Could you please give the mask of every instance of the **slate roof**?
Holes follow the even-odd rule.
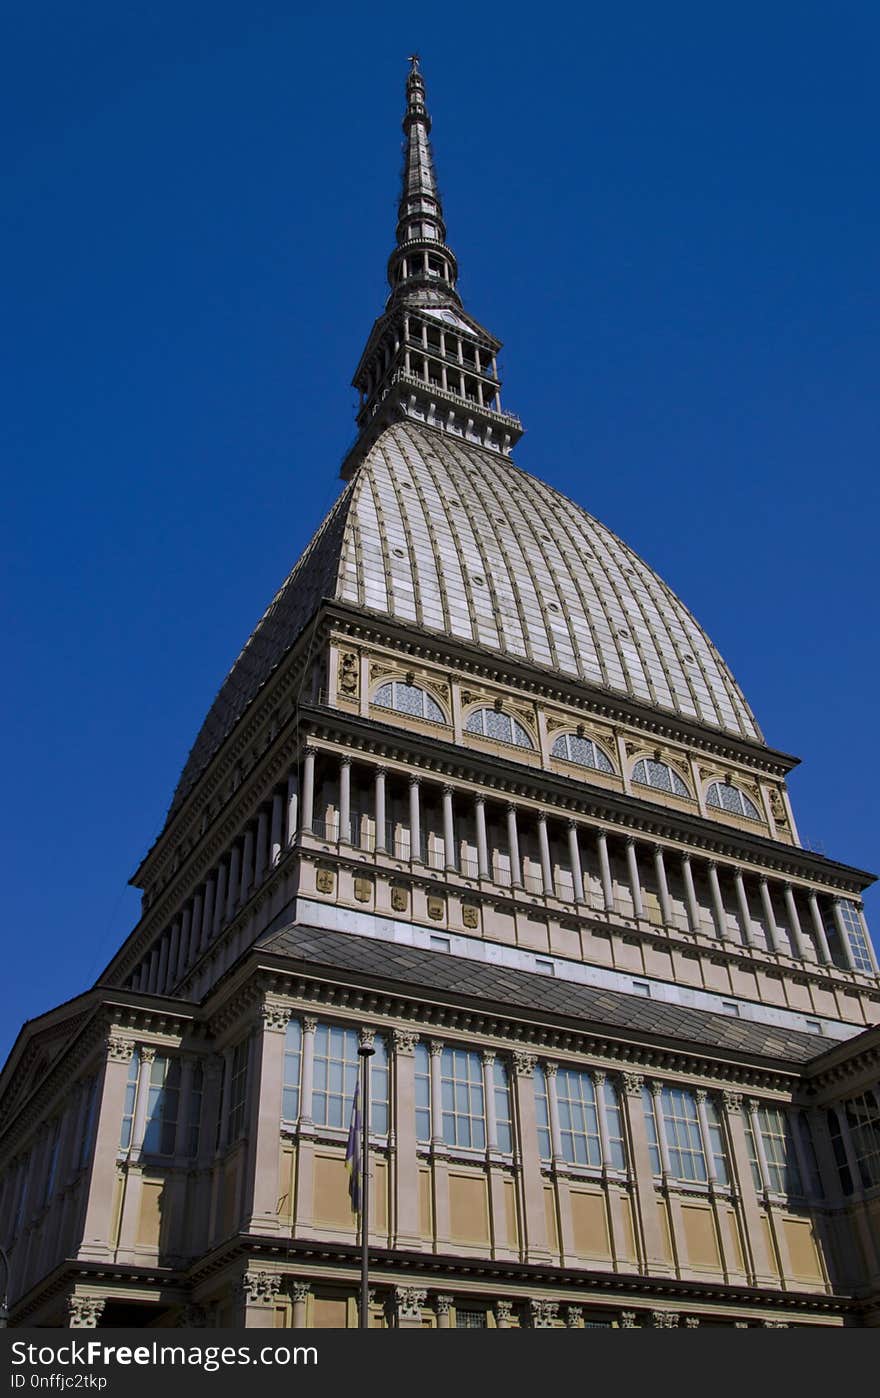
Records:
[[[288,958],[311,969],[325,967],[331,980],[335,970],[353,973],[410,991],[422,989],[457,1002],[490,1001],[508,1008],[583,1022],[606,1029],[657,1038],[669,1047],[671,1040],[692,1043],[728,1053],[771,1059],[791,1067],[807,1063],[826,1049],[828,1043],[812,1034],[643,998],[613,990],[586,986],[533,973],[375,939],[295,924],[264,934],[255,949]]]
[[[732,675],[702,628],[674,593],[643,560],[587,512],[498,453],[405,420],[387,427],[381,434],[260,621],[224,681],[187,760],[170,808],[173,813],[257,692],[299,636],[323,597],[532,664],[750,740],[763,741],[756,721]]]

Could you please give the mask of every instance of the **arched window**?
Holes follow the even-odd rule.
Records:
[[[533,744],[526,730],[518,721],[507,714],[492,708],[484,708],[474,711],[468,718],[465,726],[467,731],[524,748],[533,749]]]
[[[438,723],[445,723],[445,718],[440,707],[430,694],[420,687],[400,681],[395,681],[383,684],[376,692],[373,703],[412,716],[429,720]]]
[[[613,773],[613,766],[604,752],[591,740],[573,733],[567,733],[559,736],[555,741],[552,748],[552,756],[563,758],[573,763],[607,773]]]
[[[633,781],[678,796],[689,797],[690,793],[682,778],[667,764],[661,761],[642,758],[634,765],[632,776]]]
[[[761,819],[758,810],[752,801],[738,788],[725,782],[712,782],[708,789],[706,799],[707,805],[713,807],[757,821]]]

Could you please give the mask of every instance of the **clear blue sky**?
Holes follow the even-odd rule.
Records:
[[[804,758],[790,785],[803,837],[862,868],[879,868],[877,711],[878,279],[877,83],[880,13],[874,3],[473,5],[325,4],[92,0],[85,6],[15,0],[5,7],[0,79],[2,130],[4,585],[3,994],[0,1054],[22,1022],[90,984],[137,917],[138,897],[125,883],[159,829],[185,755],[225,671],[336,493],[338,463],[353,434],[351,373],[385,294],[384,271],[395,224],[406,55],[421,51],[450,234],[467,306],[504,340],[505,402],[528,426],[517,460],[586,506],[641,552],[698,615],[738,677],[770,742]],[[880,927],[880,896],[868,895],[868,913]]]

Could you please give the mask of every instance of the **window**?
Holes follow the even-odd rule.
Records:
[[[523,748],[534,748],[531,739],[523,726],[509,715],[495,709],[483,708],[472,712],[465,725],[466,731]]]
[[[624,1169],[626,1164],[621,1110],[618,1095],[614,1084],[606,1078],[603,1088],[607,1131],[609,1140],[610,1159],[605,1163],[609,1168]]]
[[[871,974],[875,971],[857,906],[850,899],[841,899],[839,904],[843,921],[856,969]]]
[[[297,1019],[290,1019],[286,1027],[283,1071],[282,1120],[295,1123],[299,1118],[300,1102],[300,1086],[302,1035],[301,1022]]]
[[[733,1017],[739,1017],[740,1013],[739,1005],[735,1002],[727,1001],[722,1001],[722,1012]]]
[[[456,1307],[455,1314],[456,1328],[487,1328],[486,1312],[484,1310],[466,1309]]]
[[[198,1155],[200,1142],[201,1113],[204,1087],[204,1072],[202,1063],[195,1063],[192,1070],[187,1126],[187,1153],[190,1158],[194,1158]]]
[[[631,988],[633,992],[645,998],[650,998],[651,992],[649,983],[640,981],[633,980],[631,983]]]
[[[486,1148],[485,1127],[483,1073],[481,1056],[478,1052],[444,1047],[441,1058],[441,1099],[443,1140],[449,1145],[481,1149]]]
[[[795,1145],[788,1113],[778,1107],[760,1106],[756,1115],[768,1173],[767,1187],[773,1193],[802,1195],[803,1183],[798,1165]],[[745,1113],[746,1135],[753,1175],[758,1188],[762,1188],[763,1184],[757,1150],[755,1145],[753,1124],[755,1117],[750,1111]]]
[[[361,1062],[358,1052],[359,1036],[357,1029],[319,1023],[315,1032],[313,1092],[313,1118],[316,1125],[348,1129],[350,1121],[353,1099]],[[388,1095],[389,1081],[387,1051],[384,1039],[377,1035],[374,1041],[374,1055],[370,1061],[370,1134],[387,1135],[389,1110]]]
[[[542,1064],[537,1064],[534,1071],[536,1114],[539,1155],[542,1160],[548,1161],[552,1159],[552,1151],[549,1112],[549,1106],[546,1077]]]
[[[554,742],[551,752],[553,756],[563,758],[575,764],[613,774],[614,767],[602,749],[591,740],[576,734],[561,734]]]
[[[429,1142],[431,1137],[430,1059],[428,1047],[423,1041],[416,1044],[415,1057],[416,1134],[418,1142]]]
[[[249,1039],[245,1038],[233,1050],[231,1063],[226,1138],[227,1144],[234,1142],[243,1134],[245,1123],[245,1109],[246,1105],[249,1049]]]
[[[653,1175],[659,1177],[663,1171],[659,1146],[657,1126],[653,1095],[646,1084],[642,1089],[642,1098],[645,1121],[649,1156]]]
[[[451,943],[449,938],[437,935],[429,935],[429,949],[447,952],[451,951]]]
[[[880,1184],[880,1106],[874,1094],[869,1091],[847,1101],[843,1108],[850,1131],[855,1158],[863,1186],[869,1188]]]
[[[653,1094],[646,1088],[642,1090],[650,1157],[654,1174],[660,1174],[662,1167],[662,1154],[658,1137],[659,1129],[663,1130],[671,1175],[679,1179],[705,1183],[709,1178],[697,1102],[694,1093],[686,1089],[664,1086],[660,1094],[661,1123],[657,1121]],[[708,1096],[704,1102],[709,1136],[706,1145],[711,1153],[718,1182],[728,1184],[728,1174],[721,1122],[714,1101]]]
[[[510,1154],[513,1148],[512,1117],[507,1067],[503,1060],[496,1058],[493,1067],[493,1088],[497,1137],[499,1151]]]
[[[556,1091],[563,1159],[571,1163],[594,1166],[600,1166],[602,1159],[594,1085],[589,1073],[560,1068],[556,1076]]]
[[[82,1123],[79,1139],[76,1145],[74,1155],[74,1168],[78,1170],[83,1168],[87,1163],[91,1154],[96,1115],[97,1099],[97,1075],[93,1075],[88,1081],[84,1088],[86,1099],[81,1119]]]
[[[536,957],[534,962],[535,970],[545,975],[555,976],[555,963],[549,959]]]
[[[123,1104],[123,1112],[120,1136],[120,1149],[126,1150],[130,1147],[132,1138],[137,1085],[140,1061],[138,1049],[134,1048],[129,1065]]]
[[[837,1110],[833,1108],[828,1108],[826,1115],[832,1149],[837,1167],[841,1188],[844,1194],[849,1195],[853,1193],[854,1183],[842,1135],[842,1130]]]
[[[428,692],[417,686],[400,681],[394,681],[381,685],[374,695],[374,704],[414,717],[418,717],[442,724],[446,721],[440,706]]]
[[[61,1120],[57,1119],[49,1126],[49,1147],[41,1201],[41,1207],[46,1205],[52,1197],[55,1186],[61,1137]]]
[[[678,796],[689,797],[690,793],[683,780],[668,764],[657,760],[642,758],[634,765],[632,776],[632,781]]]
[[[717,808],[729,813],[740,815],[755,821],[761,821],[760,813],[754,803],[738,788],[726,782],[714,782],[708,788],[706,802],[708,806]]]
[[[150,1066],[146,1118],[143,1146],[144,1154],[174,1155],[179,1101],[180,1077],[180,1059],[156,1055]]]

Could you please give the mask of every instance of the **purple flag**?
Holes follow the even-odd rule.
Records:
[[[360,1106],[360,1075],[359,1073],[354,1093],[351,1118],[345,1157],[345,1162],[349,1175],[349,1195],[353,1212],[359,1215],[361,1208],[362,1183],[361,1174],[362,1148],[362,1128]]]

